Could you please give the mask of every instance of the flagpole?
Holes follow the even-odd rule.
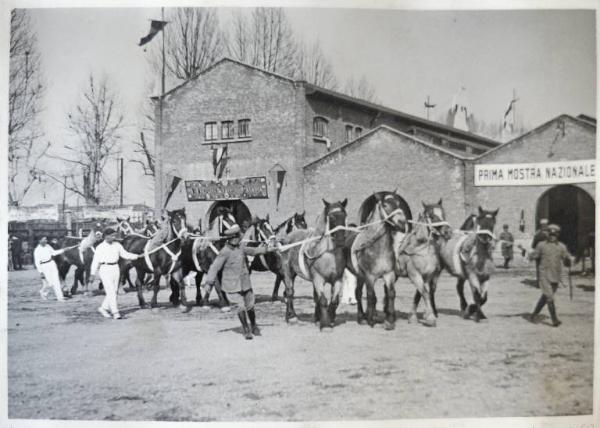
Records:
[[[165,209],[164,196],[163,158],[162,154],[163,150],[163,100],[165,92],[165,36],[164,13],[164,7],[161,7],[161,19],[163,23],[162,32],[162,50],[161,84],[161,92],[159,98],[159,137],[160,149],[158,154],[158,160],[159,186],[158,190],[160,193],[160,208]]]

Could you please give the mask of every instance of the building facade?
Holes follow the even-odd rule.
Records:
[[[223,59],[195,78],[166,93],[161,100],[155,97],[158,125],[162,114],[162,138],[157,138],[156,209],[186,207],[191,224],[199,220],[205,225],[211,221],[218,206],[230,206],[240,222],[254,214],[262,217],[269,214],[274,225],[296,212],[306,211],[309,224],[322,209],[322,198],[332,201],[348,198],[349,221],[358,222],[358,209],[362,202],[375,191],[396,189],[410,208],[413,218],[421,211],[421,202],[435,202],[442,198],[450,224],[458,226],[480,206],[489,209],[499,208],[498,225],[507,224],[521,243],[530,240],[541,217],[563,225],[564,239],[572,250],[577,250],[593,231],[595,206],[595,119],[584,116],[574,117],[562,115],[505,144],[483,137],[265,71],[230,59]],[[526,177],[535,170],[539,173],[569,171],[570,177]],[[178,186],[172,187],[174,176],[183,180]]]

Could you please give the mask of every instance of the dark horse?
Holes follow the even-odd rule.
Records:
[[[304,217],[305,212],[294,214],[274,229],[270,226],[268,214],[265,220],[258,219],[254,226],[254,241],[261,242],[266,242],[274,237],[278,240],[286,240],[286,236],[295,230],[308,228]],[[271,299],[273,302],[278,300],[278,293],[280,285],[284,278],[283,263],[282,256],[278,251],[260,256],[254,258],[250,266],[251,271],[257,271],[261,272],[272,271],[276,276]]]
[[[184,278],[191,272],[196,272],[195,280],[196,290],[196,304],[200,306],[208,305],[211,290],[209,288],[202,298],[201,288],[202,280],[204,275],[208,270],[225,243],[225,242],[220,236],[222,232],[232,226],[236,222],[230,210],[225,207],[218,207],[217,216],[209,228],[206,234],[189,239],[184,242],[182,246],[180,259],[181,263],[181,277]],[[219,299],[219,307],[223,308],[230,305],[229,304],[226,294],[222,292],[220,285],[220,274],[218,280],[215,284],[215,289]],[[179,293],[174,291],[173,300],[179,299]]]
[[[466,320],[472,316],[477,323],[486,317],[480,308],[487,302],[487,283],[493,270],[492,253],[495,237],[493,232],[499,210],[491,211],[478,207],[478,214],[469,216],[462,226],[459,232],[453,234],[449,227],[441,234],[440,245],[440,259],[444,268],[452,275],[457,277],[457,292],[459,297],[461,314]],[[468,280],[471,289],[474,303],[468,306],[464,294],[464,283]]]
[[[286,321],[296,320],[297,316],[293,308],[294,288],[294,281],[297,275],[313,284],[313,295],[315,303],[315,322],[320,322],[320,329],[333,327],[342,284],[342,279],[346,264],[344,248],[346,220],[347,216],[346,209],[347,199],[340,202],[329,203],[323,199],[324,209],[318,218],[315,230],[297,230],[288,235],[287,240],[290,244],[282,248],[284,272],[286,307]],[[330,298],[328,299],[325,292],[327,283],[331,288]]]
[[[88,282],[95,248],[102,241],[102,233],[103,223],[98,222],[94,224],[89,234],[86,238],[82,238],[71,236],[67,236],[62,239],[57,244],[50,244],[57,248],[65,248],[77,245],[77,248],[70,248],[63,253],[54,257],[59,273],[59,279],[63,285],[72,266],[76,267],[70,294],[76,294],[79,283],[84,289]]]
[[[160,280],[163,275],[167,275],[167,282],[171,287],[172,293],[175,294],[178,287],[180,299],[171,299],[176,306],[179,302],[182,310],[188,310],[185,294],[185,290],[181,275],[180,258],[182,244],[187,237],[187,230],[185,209],[167,211],[168,219],[168,230],[165,234],[166,238],[155,248],[147,248],[152,244],[150,239],[134,235],[126,235],[121,243],[127,251],[138,254],[145,254],[145,256],[131,262],[137,273],[136,284],[140,308],[146,307],[143,295],[143,282],[146,274],[153,274],[153,296],[151,302],[151,308],[157,307],[157,297],[160,286]],[[126,268],[125,261],[120,260],[121,271]]]

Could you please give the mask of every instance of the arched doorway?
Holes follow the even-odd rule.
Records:
[[[372,194],[364,200],[361,205],[359,211],[359,220],[361,224],[366,223],[368,217],[375,207],[377,202],[375,194]],[[412,220],[412,214],[409,206],[407,202],[399,195],[398,196],[400,199],[400,207],[404,212],[408,220]],[[377,192],[377,194],[381,194],[386,192]]]
[[[541,195],[538,200],[536,212],[536,225],[539,225],[539,220],[546,217],[550,223],[558,224],[561,228],[560,240],[566,245],[570,253],[574,255],[581,255],[588,245],[590,236],[594,233],[595,227],[595,203],[593,199],[587,192],[580,188],[572,185],[558,185],[548,190]]]
[[[241,226],[246,222],[250,222],[252,217],[250,212],[247,206],[240,200],[221,200],[219,201],[215,201],[208,211],[207,216],[207,223],[210,227],[218,214],[218,207],[225,207],[231,210],[234,217],[237,223]]]

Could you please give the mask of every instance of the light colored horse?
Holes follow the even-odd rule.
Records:
[[[315,302],[315,322],[320,322],[320,329],[333,326],[335,320],[336,310],[339,303],[339,295],[342,285],[342,278],[346,263],[344,248],[347,198],[343,201],[331,203],[323,200],[324,208],[317,220],[316,228],[312,230],[295,230],[287,236],[287,241],[291,244],[304,242],[300,245],[294,246],[282,252],[284,275],[286,307],[286,321],[291,322],[298,318],[293,307],[294,289],[294,279],[298,276],[313,283],[313,295]],[[330,299],[326,295],[326,284],[331,287]]]
[[[404,237],[408,226],[405,212],[400,208],[399,197],[394,193],[384,193],[380,192],[375,194],[378,202],[371,214],[367,219],[367,225],[353,238],[348,238],[346,245],[350,245],[350,259],[347,263],[348,268],[357,278],[356,298],[359,324],[364,318],[362,303],[362,285],[366,282],[367,292],[367,311],[366,320],[371,327],[375,324],[376,297],[375,290],[375,283],[379,280],[383,280],[385,289],[385,300],[384,305],[386,317],[384,323],[386,329],[391,330],[395,325],[395,306],[394,308],[396,273],[396,259],[394,249]]]

